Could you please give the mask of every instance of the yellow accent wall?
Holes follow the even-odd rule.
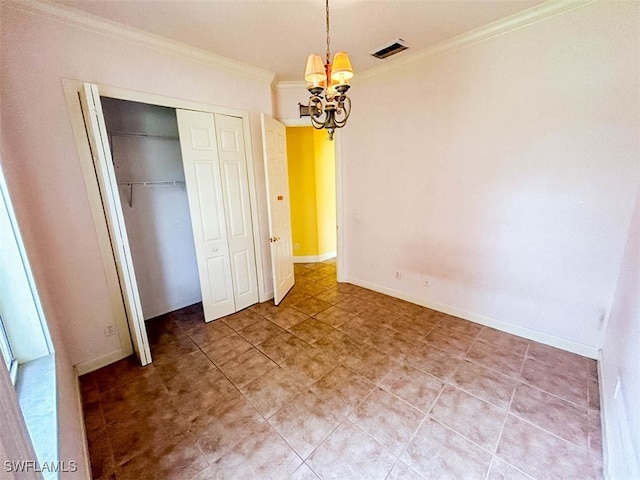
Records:
[[[316,180],[316,194],[318,237],[318,255],[336,251],[337,234],[336,229],[337,222],[336,217],[335,159],[335,143],[328,140],[326,131],[313,129],[313,136]]]
[[[287,146],[293,249],[293,257],[310,256],[319,256],[336,251],[336,211],[335,188],[335,148],[333,142],[328,142],[326,131],[318,131],[311,127],[287,127]]]

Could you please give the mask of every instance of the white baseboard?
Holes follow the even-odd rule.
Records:
[[[77,401],[77,406],[79,409],[79,416],[81,433],[83,440],[83,445],[84,457],[81,463],[85,474],[84,478],[91,478],[91,472],[88,442],[87,438],[85,422],[82,405],[82,398],[79,381],[80,372],[79,374],[77,367],[74,367],[75,379],[75,386]]]
[[[83,362],[74,366],[79,376],[92,372],[117,361],[127,357],[133,352],[125,350],[119,350],[101,357],[85,362]]]
[[[607,398],[605,398],[604,391],[604,373],[605,369],[603,364],[604,358],[602,352],[601,348],[598,353],[598,383],[600,399],[600,414],[601,424],[603,464],[603,477],[608,480],[610,477],[608,473],[608,464],[609,454],[608,447],[609,443],[608,441],[609,435],[608,420],[609,418],[608,414],[610,409]]]
[[[336,257],[336,252],[334,251],[325,254],[314,256],[293,256],[293,263],[316,263],[320,262]]]
[[[597,347],[583,344],[558,337],[534,330],[500,321],[489,317],[450,306],[426,301],[422,299],[391,289],[354,278],[348,278],[346,282],[365,288],[394,297],[444,313],[483,325],[508,333],[574,353],[593,359],[597,359],[599,350]]]

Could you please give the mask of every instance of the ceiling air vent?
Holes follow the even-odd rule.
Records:
[[[371,53],[371,55],[379,59],[384,59],[403,51],[409,48],[406,44],[403,39],[397,39],[389,43],[378,48]]]

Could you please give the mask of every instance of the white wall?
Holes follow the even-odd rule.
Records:
[[[603,340],[603,322],[608,316],[640,173],[638,140],[639,110],[639,3],[599,2],[369,80],[351,89],[354,107],[349,124],[341,131],[345,172],[345,203],[346,269],[349,280],[404,295],[426,304],[593,356]],[[394,279],[394,272],[401,271],[401,280]],[[422,286],[426,276],[431,286]]]
[[[259,199],[265,198],[259,112],[271,112],[271,82],[243,76],[136,42],[78,27],[22,10],[19,3],[2,2],[2,102],[3,166],[27,247],[33,254],[33,267],[49,317],[59,324],[73,364],[87,362],[107,355],[119,349],[118,336],[104,337],[103,325],[110,324],[110,301],[76,147],[69,119],[61,79],[70,78],[171,97],[250,111],[256,181]],[[258,212],[261,232],[267,232],[265,208]],[[267,245],[263,247],[265,268],[271,264]],[[266,291],[271,289],[271,277],[265,274]]]
[[[173,186],[162,185],[146,186],[119,185],[120,198],[129,241],[144,318],[148,319],[201,301],[201,292],[187,195],[185,185],[175,109],[118,100],[103,97],[102,106],[110,141],[116,177],[119,184],[130,182],[177,181],[183,183]],[[125,135],[121,133],[143,133],[149,136]]]
[[[605,469],[610,479],[621,479],[640,478],[640,190],[636,202],[623,259],[601,357],[601,372],[602,412],[605,429],[605,457],[607,461]],[[620,380],[619,392],[614,396],[618,379]]]

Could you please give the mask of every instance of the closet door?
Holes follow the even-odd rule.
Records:
[[[235,312],[234,292],[231,270],[220,169],[213,114],[208,113],[177,109],[177,117],[182,156],[200,280],[205,321],[210,321]]]
[[[133,348],[143,366],[151,363],[151,355],[138,290],[136,278],[119,195],[109,143],[107,137],[107,132],[98,89],[96,85],[85,83],[79,94],[80,100],[97,180],[106,220],[119,280],[123,295],[125,309],[131,335]]]
[[[258,302],[259,297],[258,293],[257,274],[248,182],[247,167],[243,129],[243,122],[241,118],[215,114],[215,123],[222,182],[222,189],[225,201],[225,213],[232,274],[233,278],[235,307],[236,311],[243,309]]]

